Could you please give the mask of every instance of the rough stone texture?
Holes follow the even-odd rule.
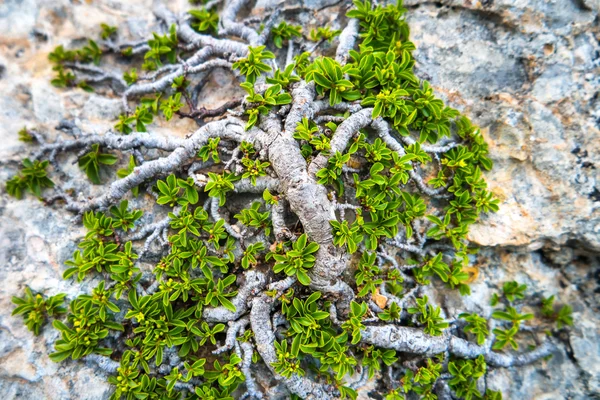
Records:
[[[428,1],[408,0],[407,4],[419,75],[431,81],[439,95],[479,123],[487,137],[495,165],[487,180],[502,202],[500,212],[489,216],[471,230],[470,240],[484,248],[474,262],[480,273],[472,285],[473,295],[462,299],[454,293],[433,291],[449,319],[468,309],[489,316],[490,288],[500,288],[502,282],[515,279],[528,284],[532,295],[553,295],[574,307],[575,328],[563,335],[559,352],[549,361],[514,370],[497,369],[488,376],[488,386],[503,390],[506,399],[587,399],[600,397],[599,269],[600,265],[600,184],[597,170],[600,166],[600,37],[598,0],[562,0]],[[98,36],[101,21],[118,26],[131,40],[143,37],[154,28],[150,1],[78,1],[6,0],[0,6],[0,183],[10,177],[30,147],[17,141],[17,131],[24,126],[36,127],[54,137],[53,127],[63,118],[75,119],[83,129],[102,134],[121,111],[121,103],[109,90],[95,94],[57,90],[48,83],[52,73],[46,55],[58,44],[73,44],[87,36]],[[10,317],[12,295],[21,295],[24,285],[49,294],[64,291],[72,298],[88,288],[63,281],[60,277],[82,231],[67,212],[55,207],[46,207],[30,197],[18,202],[7,197],[3,184],[0,190],[0,322],[0,395],[5,399],[106,399],[111,391],[102,374],[83,363],[67,362],[56,365],[46,357],[57,334],[49,328],[35,339],[17,318]],[[205,104],[216,104],[224,100],[216,89],[229,78],[214,73],[203,96]],[[86,187],[72,157],[65,160],[65,179],[78,190]],[[184,136],[193,126],[175,119],[169,124],[159,123],[155,131]],[[306,6],[316,9],[329,6],[337,12],[337,2],[306,0]],[[326,7],[316,17],[306,14],[300,18],[315,27],[318,18],[329,19]],[[173,9],[184,9],[186,1],[168,2]],[[101,187],[87,187],[83,195],[98,193]],[[260,1],[261,8],[274,2]],[[367,389],[360,396],[368,398]]]

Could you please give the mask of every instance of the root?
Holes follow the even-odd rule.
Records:
[[[471,359],[483,355],[487,364],[494,367],[509,367],[526,365],[534,362],[551,354],[556,347],[549,339],[534,350],[524,353],[515,355],[494,352],[486,347],[477,345],[452,335],[432,336],[425,334],[421,329],[391,325],[382,326],[368,326],[361,330],[362,341],[379,347],[393,349],[400,352],[417,354],[430,357],[447,351],[454,356]]]

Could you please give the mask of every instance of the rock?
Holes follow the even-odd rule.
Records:
[[[490,296],[507,281],[514,280],[527,284],[529,296],[557,296],[557,303],[573,305],[575,326],[559,337],[559,350],[550,360],[521,368],[492,370],[486,380],[490,388],[503,391],[506,399],[590,399],[600,394],[599,268],[600,240],[600,97],[600,29],[598,24],[599,0],[530,1],[504,0],[406,0],[419,77],[430,80],[438,95],[479,124],[489,144],[495,168],[485,176],[493,192],[501,201],[501,209],[471,228],[469,240],[483,249],[473,262],[477,277],[472,284],[472,295],[463,297],[447,290],[431,288],[431,297],[436,299],[449,319],[465,311],[491,315]],[[68,45],[85,37],[97,37],[101,21],[115,26],[132,41],[148,35],[156,26],[150,0],[77,2],[73,1],[9,0],[0,5],[0,160],[0,182],[5,182],[16,170],[18,161],[35,147],[18,142],[16,132],[24,126],[35,127],[53,139],[60,134],[53,129],[62,118],[73,119],[86,131],[101,133],[113,126],[115,117],[123,111],[119,98],[110,93],[89,94],[81,90],[63,91],[48,84],[53,75],[46,56],[59,44]],[[11,296],[21,296],[25,285],[49,295],[64,291],[70,299],[89,290],[94,281],[78,285],[61,279],[65,261],[70,258],[83,231],[60,206],[47,207],[30,197],[17,202],[0,189],[0,326],[0,394],[3,398],[107,400],[111,392],[104,373],[83,362],[52,363],[47,356],[58,334],[48,325],[37,338],[24,328],[20,318],[11,317]],[[312,26],[343,27],[344,22],[333,18],[341,5],[335,0],[309,0],[297,3],[320,12],[302,12],[298,19]],[[205,105],[219,105],[226,97],[243,95],[230,73],[219,71],[211,75],[201,96]],[[81,197],[101,193],[103,187],[88,185],[71,156],[64,160],[64,181]],[[173,120],[156,124],[156,132],[184,136],[194,129],[190,122]],[[280,2],[259,0],[260,7],[269,8]],[[173,2],[177,10],[186,10],[186,2]]]
[[[409,6],[408,20],[416,47],[417,68],[452,105],[471,117],[486,133],[495,167],[486,177],[494,193],[502,200],[500,213],[491,215],[471,230],[469,239],[478,244],[488,246],[526,246],[532,249],[548,246],[560,246],[571,240],[596,251],[600,249],[600,214],[596,191],[599,184],[595,167],[600,161],[598,154],[600,124],[594,115],[600,106],[595,96],[600,85],[598,74],[599,65],[597,36],[599,28],[593,24],[596,12],[569,1],[560,11],[544,3],[522,3],[508,0],[499,2],[442,1],[434,5],[411,0],[404,3]],[[596,78],[589,81],[584,77],[591,72]],[[577,154],[586,151],[583,158]]]

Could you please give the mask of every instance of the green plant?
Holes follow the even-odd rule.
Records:
[[[519,329],[519,325],[514,325],[509,329],[503,329],[497,328],[492,331],[496,336],[496,340],[494,343],[492,348],[495,350],[500,350],[504,348],[509,343],[513,349],[517,350],[519,346],[518,345],[514,338],[517,333],[518,333]]]
[[[116,156],[108,153],[101,153],[99,144],[93,144],[91,147],[91,151],[87,153],[79,159],[78,163],[80,168],[84,171],[92,183],[96,184],[100,184],[100,169],[101,165],[112,165],[116,163],[118,159]]]
[[[527,289],[527,285],[523,284],[519,284],[519,283],[515,281],[505,282],[503,286],[503,291],[504,295],[508,300],[512,302],[516,299],[523,299],[525,290]]]
[[[145,69],[153,69],[162,66],[162,58],[165,57],[169,63],[174,63],[176,60],[178,39],[177,38],[176,25],[171,25],[168,33],[161,36],[153,32],[153,39],[147,41],[150,48],[143,57],[147,61],[144,65]]]
[[[191,10],[187,12],[193,17],[192,26],[195,29],[200,32],[216,32],[218,28],[218,24],[219,20],[218,14],[213,10],[208,10],[203,8],[199,10]]]
[[[381,371],[381,361],[388,367],[393,365],[398,359],[394,350],[384,350],[376,348],[373,346],[369,346],[364,350],[363,363],[365,365],[368,367],[368,375],[370,380],[374,376],[376,371]]]
[[[343,76],[350,70],[350,65],[342,66],[337,62],[329,58],[321,58],[315,60],[306,76],[307,81],[315,81],[318,93],[323,94],[328,93],[329,97],[330,105],[334,105],[339,103],[344,100],[349,101],[359,100],[360,96],[360,92],[354,89],[354,85],[347,79]]]
[[[80,58],[85,62],[89,60],[89,61],[93,61],[94,64],[98,65],[100,62],[100,58],[102,55],[102,51],[96,42],[90,39],[88,42],[88,45],[83,47],[79,54]]]
[[[329,221],[333,229],[334,237],[334,243],[338,246],[342,246],[346,245],[349,252],[354,253],[357,249],[358,244],[362,241],[363,237],[359,231],[359,226],[355,224],[351,226],[348,225],[348,221],[343,220],[341,223],[337,221]]]
[[[376,254],[373,252],[363,252],[355,277],[357,285],[362,286],[362,287],[358,293],[358,297],[364,297],[369,293],[374,294],[378,288],[383,282],[383,279],[380,277],[381,271],[375,264],[376,260]]]
[[[392,302],[391,305],[382,312],[378,314],[379,318],[384,321],[399,321],[400,319],[401,314],[402,310],[396,303],[397,302]]]
[[[291,96],[286,92],[281,93],[282,89],[281,84],[275,84],[266,89],[263,94],[256,93],[254,89],[254,82],[247,81],[240,85],[242,88],[247,91],[248,95],[246,101],[253,104],[254,108],[249,108],[246,112],[249,116],[248,124],[246,125],[246,129],[249,129],[256,124],[259,115],[263,115],[267,113],[272,106],[284,105],[291,103]]]
[[[212,158],[213,162],[218,163],[221,161],[219,156],[218,147],[220,140],[219,136],[216,138],[210,138],[206,145],[202,146],[198,153],[198,157],[200,157],[204,163],[210,158]]]
[[[449,325],[440,315],[441,311],[440,307],[434,307],[428,304],[428,297],[424,295],[421,299],[416,299],[416,307],[410,307],[406,310],[411,314],[419,314],[418,320],[424,327],[424,331],[429,334],[434,336],[438,336],[442,334],[444,329],[446,329]]]
[[[176,177],[176,176],[172,174],[167,177],[165,181],[159,180],[156,186],[158,190],[159,194],[157,201],[158,204],[168,204],[171,208],[176,204],[182,205],[191,204],[195,204],[198,202],[199,196],[192,178],[185,180]]]
[[[290,250],[283,255],[277,254],[272,254],[276,262],[273,268],[274,273],[284,272],[288,276],[295,276],[302,285],[309,285],[311,281],[310,277],[306,274],[307,270],[313,267],[316,259],[314,255],[319,249],[319,244],[312,242],[308,244],[308,238],[306,234],[302,234],[292,245],[292,250]]]
[[[351,334],[352,337],[351,344],[356,344],[360,341],[361,337],[361,331],[364,327],[361,321],[365,315],[367,311],[367,304],[363,302],[359,304],[359,303],[352,301],[351,304],[349,318],[343,325],[342,323],[342,329]]]
[[[468,323],[465,328],[465,332],[469,332],[476,336],[478,345],[482,345],[489,334],[487,322],[485,319],[474,313],[471,314],[467,313],[459,314],[459,317],[464,319]]]
[[[191,330],[194,334],[200,337],[199,345],[204,345],[208,339],[214,346],[216,344],[216,340],[215,335],[225,330],[225,325],[221,324],[216,324],[211,328],[206,322],[202,322],[199,328],[194,326]]]
[[[128,111],[111,123],[123,136],[97,140],[97,135],[78,136],[66,142],[42,143],[33,163],[36,181],[22,172],[7,184],[16,196],[29,189],[37,195],[52,184],[43,157],[59,162],[64,153],[82,149],[83,168],[99,181],[99,167],[116,163],[116,155],[125,154],[124,167],[101,195],[71,200],[72,192],[60,190],[47,202],[67,203],[67,208],[81,215],[86,232],[62,276],[82,282],[85,293],[71,302],[69,316],[54,323],[61,336],[52,357],[55,361],[98,353],[99,367],[113,371],[108,381],[116,387],[111,399],[232,399],[242,393],[257,398],[273,392],[275,381],[293,397],[358,398],[357,383],[371,378],[374,397],[436,399],[447,382],[453,395],[464,398],[499,398],[498,392],[479,392],[477,383],[487,367],[479,355],[511,365],[550,354],[550,346],[544,342],[532,355],[496,354],[483,347],[489,334],[487,321],[476,314],[459,314],[464,321],[445,322],[440,306],[421,294],[428,284],[439,294],[444,286],[469,295],[470,265],[477,251],[470,246],[469,227],[484,213],[497,211],[500,202],[489,192],[484,174],[493,166],[480,128],[439,99],[429,83],[417,78],[403,3],[381,5],[356,0],[336,49],[322,43],[341,33],[322,26],[310,34],[317,43],[309,46],[296,25],[271,19],[256,30],[256,18],[235,15],[238,8],[248,12],[242,0],[197,10],[181,18],[162,7],[156,13],[170,25],[167,32],[154,33],[147,43],[118,42],[113,27],[103,28],[104,41],[86,40],[81,48],[56,47],[49,56],[57,75],[52,83],[61,87],[97,88],[103,97],[107,80]],[[503,310],[496,310],[495,350],[518,345],[520,323],[528,319],[524,286],[510,282],[504,287]],[[215,67],[246,76],[240,87],[246,94],[212,110],[204,107],[198,94]],[[193,120],[200,127],[185,137],[162,137],[172,116]],[[544,299],[541,313],[561,327],[572,323],[572,308],[554,309],[551,299]],[[104,53],[114,53],[126,86],[116,75],[82,63],[102,62]],[[129,191],[136,195],[143,186],[149,196],[138,196],[135,205],[154,214],[144,219],[140,210],[130,210]],[[303,7],[291,7],[281,14],[302,21],[312,18]],[[255,380],[260,362],[269,362],[268,376]],[[36,130],[24,139],[47,137]],[[40,327],[38,314],[24,312]],[[431,349],[439,349],[440,355],[430,359]],[[361,374],[360,380],[346,381],[353,374]]]
[[[453,378],[448,381],[449,386],[455,391],[457,395],[466,400],[470,400],[476,398],[483,398],[477,387],[477,380],[486,373],[486,364],[483,355],[479,355],[475,360],[459,360],[448,362],[448,369]]]
[[[69,325],[57,320],[53,321],[53,326],[61,332],[61,338],[55,342],[55,346],[56,352],[50,354],[50,358],[56,362],[61,361],[69,357],[73,359],[77,359],[89,354],[95,353],[103,355],[111,355],[112,349],[100,346],[101,341],[108,336],[109,330],[114,330],[123,331],[123,325],[112,321],[112,314],[110,314],[103,319],[100,315],[100,307],[86,298],[79,297],[70,303],[70,312],[67,317]]]
[[[266,168],[270,166],[270,162],[263,162],[258,159],[254,160],[245,157],[242,159],[242,163],[247,170],[242,174],[242,178],[250,178],[252,185],[256,186],[256,178],[266,175]]]
[[[226,200],[226,193],[234,189],[233,182],[239,178],[232,173],[224,173],[220,175],[213,173],[208,172],[209,180],[204,189],[205,193],[206,191],[210,197],[218,197],[220,206],[224,205]]]
[[[266,46],[248,47],[248,57],[237,61],[233,65],[233,69],[239,69],[242,75],[246,76],[246,81],[253,84],[258,76],[265,72],[271,71],[271,67],[262,61],[264,60],[276,58],[273,53],[265,50]]]
[[[104,41],[109,39],[116,34],[117,30],[117,27],[108,25],[103,23],[101,23],[101,37]]]
[[[519,326],[522,321],[529,320],[533,319],[533,314],[520,314],[514,307],[508,306],[506,311],[493,311],[492,318],[509,321],[511,321],[514,325]]]
[[[282,48],[283,42],[293,37],[301,37],[301,26],[296,26],[288,24],[284,20],[271,30],[274,44],[277,48]]]
[[[543,316],[551,319],[555,320],[559,329],[560,329],[566,326],[573,326],[572,307],[569,305],[563,305],[556,313],[554,306],[555,295],[550,296],[550,297],[542,299],[542,307],[541,311]]]
[[[119,228],[126,232],[130,229],[133,229],[135,221],[139,220],[143,214],[143,211],[139,210],[135,210],[132,212],[128,211],[128,200],[124,200],[117,206],[113,206],[109,209],[114,218],[112,226],[114,228]]]
[[[272,365],[279,374],[289,379],[292,375],[296,374],[302,377],[305,373],[304,370],[300,367],[300,363],[298,357],[300,346],[300,336],[296,336],[289,350],[288,349],[288,344],[286,340],[279,342],[275,342],[275,346],[277,355],[277,362],[272,363]]]
[[[35,139],[31,134],[26,127],[25,127],[20,130],[19,130],[18,134],[19,140],[26,143],[30,143],[35,141]]]
[[[67,311],[62,305],[66,296],[65,294],[59,294],[45,298],[40,294],[34,294],[29,287],[25,287],[25,295],[23,298],[12,296],[12,302],[17,306],[13,311],[11,315],[22,315],[28,329],[38,336],[42,326],[48,317],[55,317]]]
[[[322,40],[326,40],[330,42],[332,41],[334,37],[338,36],[342,32],[339,30],[333,30],[327,26],[325,27],[319,27],[316,29],[312,29],[309,36],[310,40],[316,42]]]
[[[280,87],[286,88],[292,83],[300,81],[300,79],[297,75],[293,74],[295,66],[294,64],[289,64],[283,71],[279,69],[275,70],[273,77],[267,77],[266,82],[274,85],[277,84],[282,86]]]
[[[573,326],[572,307],[568,305],[563,305],[565,306],[561,307],[556,317],[557,323],[557,327],[560,329],[566,326]]]
[[[269,236],[271,232],[271,226],[270,215],[269,211],[262,213],[259,210],[262,205],[258,202],[254,202],[249,209],[242,209],[238,215],[237,213],[234,217],[239,220],[243,224],[255,228],[264,230],[265,235]]]
[[[34,195],[39,198],[41,198],[43,189],[54,187],[54,183],[50,179],[46,170],[49,164],[49,161],[42,161],[34,160],[33,162],[27,158],[22,161],[23,167],[18,175],[16,175],[6,182],[6,187],[8,194],[17,198],[22,198],[24,190],[28,190]]]
[[[138,81],[138,76],[136,68],[133,68],[123,74],[123,78],[128,85],[132,85]],[[121,132],[124,133],[126,132]]]
[[[265,249],[263,244],[259,242],[260,243],[254,243],[250,245],[245,249],[241,260],[241,264],[244,269],[248,269],[249,267],[257,264],[257,260],[256,255],[261,251]]]
[[[305,117],[303,117],[301,121],[297,126],[294,132],[294,138],[300,140],[310,141],[313,137],[314,134],[320,132],[316,124]]]
[[[244,376],[237,365],[243,360],[235,354],[231,354],[227,363],[222,365],[218,360],[214,360],[214,371],[205,371],[205,377],[210,380],[217,380],[220,386],[223,387],[231,386],[244,381]]]
[[[180,110],[184,105],[181,101],[181,91],[170,96],[167,100],[163,100],[161,103],[160,108],[164,115],[167,121],[172,118],[173,114]]]

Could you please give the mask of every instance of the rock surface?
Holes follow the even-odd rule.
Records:
[[[406,0],[419,76],[431,81],[437,93],[480,125],[489,141],[495,169],[486,176],[495,194],[502,200],[500,212],[489,216],[471,229],[470,240],[483,247],[476,261],[479,274],[472,287],[473,294],[465,298],[442,292],[436,294],[449,318],[469,309],[488,317],[490,290],[513,278],[529,285],[529,295],[556,295],[560,302],[573,304],[575,327],[563,336],[561,348],[551,360],[523,368],[491,372],[487,383],[491,388],[503,390],[506,399],[587,399],[600,397],[600,269],[600,42],[599,0],[536,0],[432,1]],[[56,136],[55,125],[63,118],[74,119],[84,129],[102,134],[121,111],[120,101],[108,93],[90,94],[80,91],[59,91],[49,84],[52,72],[46,56],[58,44],[73,44],[87,37],[97,37],[101,22],[116,26],[133,39],[145,37],[152,29],[151,1],[135,0],[126,1],[6,0],[0,6],[0,183],[13,175],[20,159],[32,149],[17,140],[17,131],[27,125]],[[12,295],[21,295],[24,286],[49,294],[65,291],[71,298],[87,289],[61,280],[64,263],[71,255],[82,232],[69,214],[57,207],[46,207],[30,197],[18,202],[7,196],[3,184],[0,190],[0,332],[0,395],[4,399],[107,399],[111,391],[103,375],[90,365],[74,362],[52,363],[47,356],[57,335],[49,328],[35,339],[18,318],[10,317]],[[321,10],[316,17],[309,13],[301,17],[310,25],[327,16],[328,7],[337,12],[338,2],[306,0],[305,6]],[[77,189],[86,187],[76,166],[64,168],[68,179]],[[186,134],[192,127],[182,122],[168,125],[178,135]],[[214,90],[204,99],[208,104],[222,101]],[[187,1],[168,2],[173,9],[185,9]],[[92,186],[84,195],[91,195],[102,188]],[[224,79],[215,75],[215,88]],[[274,2],[260,1],[264,8]]]

